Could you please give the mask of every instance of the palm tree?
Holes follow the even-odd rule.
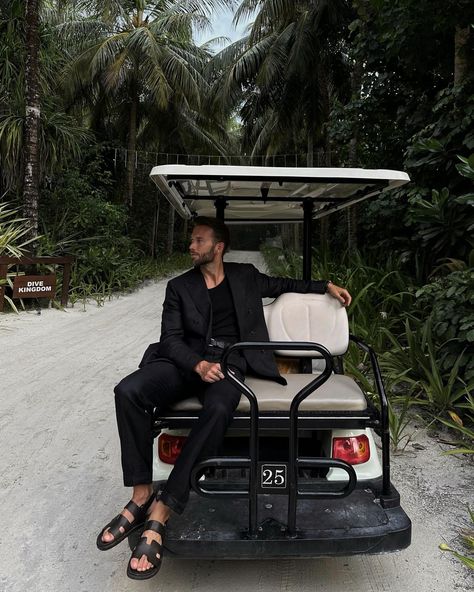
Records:
[[[36,227],[39,187],[45,176],[50,177],[70,159],[78,159],[81,145],[90,138],[88,133],[75,119],[64,112],[58,73],[64,65],[64,56],[59,50],[52,34],[52,23],[49,18],[47,3],[38,2],[39,19],[37,23],[29,23],[37,29],[33,41],[26,43],[25,33],[26,25],[26,5],[20,0],[9,2],[0,0],[0,36],[2,40],[0,47],[0,158],[2,165],[0,172],[0,194],[10,193],[11,200],[25,192],[25,214]],[[26,72],[27,52],[33,56],[31,46],[37,43],[39,48],[32,50],[36,56],[33,62],[29,59]],[[31,4],[27,10],[33,10]]]
[[[25,87],[25,129],[23,199],[24,214],[30,224],[31,236],[36,236],[38,231],[39,169],[39,131],[41,110],[40,105],[39,72],[39,0],[27,0],[25,6],[26,40]]]
[[[73,95],[88,95],[94,106],[100,108],[102,104],[115,109],[120,117],[126,115],[127,142],[126,189],[125,202],[132,205],[137,136],[146,125],[146,112],[150,105],[165,114],[176,101],[188,113],[199,109],[207,85],[202,73],[204,64],[209,58],[209,54],[195,45],[192,37],[193,27],[207,26],[210,9],[229,4],[223,0],[209,0],[198,2],[194,0],[164,0],[151,2],[144,0],[110,0],[103,2],[92,0],[84,0],[77,3],[76,10],[77,20],[70,18],[63,28],[63,33],[82,51],[71,64],[67,73]]]
[[[285,149],[294,150],[304,146],[309,167],[313,164],[312,157],[315,146],[328,150],[324,123],[328,121],[332,93],[347,85],[347,66],[344,62],[344,44],[348,33],[347,26],[351,19],[351,6],[348,0],[322,0],[318,2],[310,0],[243,0],[235,16],[236,23],[257,11],[248,36],[225,50],[218,56],[217,67],[227,68],[228,74],[227,84],[219,98],[228,99],[243,98],[241,116],[244,124],[246,144],[251,147],[253,153],[275,154],[279,150]]]

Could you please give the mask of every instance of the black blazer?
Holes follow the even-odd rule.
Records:
[[[145,353],[140,366],[159,359],[167,359],[183,370],[192,371],[196,364],[203,360],[207,345],[211,337],[211,303],[204,277],[200,270],[193,269],[169,281],[163,306],[161,339],[159,343],[151,344]],[[261,273],[252,264],[224,263],[224,270],[232,293],[241,341],[270,341],[263,313],[262,297],[276,297],[285,292],[308,293],[325,293],[326,281],[310,281],[271,277]],[[286,381],[279,374],[273,353],[269,351],[252,350],[243,353],[250,370],[257,375],[286,384]]]

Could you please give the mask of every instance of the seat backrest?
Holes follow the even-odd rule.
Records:
[[[286,293],[280,296],[271,304],[264,306],[264,313],[269,335],[271,341],[299,341],[314,342],[324,345],[333,356],[343,355],[347,351],[349,342],[349,329],[346,309],[334,298],[326,294],[308,294]],[[298,351],[285,351],[277,351],[277,355],[292,357],[317,357],[314,352]]]

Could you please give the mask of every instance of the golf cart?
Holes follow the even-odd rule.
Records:
[[[401,507],[399,495],[390,479],[388,404],[376,356],[371,347],[349,333],[346,309],[327,294],[284,294],[263,308],[271,342],[241,342],[226,348],[222,363],[224,374],[243,392],[224,442],[222,456],[202,460],[194,468],[191,479],[193,490],[185,513],[170,521],[165,544],[167,554],[190,558],[227,559],[289,557],[315,557],[387,552],[403,549],[411,543],[411,522]],[[303,223],[303,279],[311,279],[311,229],[313,220],[408,182],[408,175],[399,171],[353,169],[167,165],[154,167],[150,176],[181,217],[191,219],[197,215],[220,217],[229,224],[280,223]],[[165,482],[189,430],[198,420],[201,404],[191,392],[189,398],[156,415],[153,422],[158,440],[158,488]],[[273,351],[278,359],[293,360],[292,373],[286,374],[287,386],[249,376],[242,382],[226,365],[232,352],[252,349]],[[377,390],[376,402],[366,395],[352,377],[344,374],[343,357],[351,341],[366,352],[370,360]],[[132,549],[136,545],[140,532],[128,538]],[[376,440],[381,448],[381,462],[377,451]]]

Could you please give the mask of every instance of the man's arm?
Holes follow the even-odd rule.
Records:
[[[341,302],[342,305],[346,307],[350,305],[352,298],[350,294],[347,289],[338,286],[329,280],[326,284],[326,292]]]
[[[342,305],[349,306],[351,300],[351,296],[347,290],[334,284],[330,281],[322,280],[297,280],[289,278],[272,277],[261,273],[254,267],[256,275],[256,282],[259,287],[261,296],[274,298],[284,293],[290,292],[301,293],[316,293],[323,294],[327,292],[332,296],[340,301]]]

